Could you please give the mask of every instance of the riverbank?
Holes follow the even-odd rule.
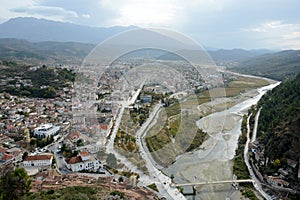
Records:
[[[148,149],[149,149],[154,160],[161,166],[168,166],[175,162],[177,156],[183,153],[193,151],[199,148],[207,138],[207,133],[202,132],[195,123],[198,119],[213,113],[225,110],[245,100],[258,95],[257,89],[270,83],[266,80],[255,77],[243,77],[237,75],[226,80],[223,87],[215,88],[209,90],[205,90],[196,94],[189,94],[184,98],[179,100],[178,103],[174,103],[164,108],[165,112],[161,112],[157,123],[148,131],[146,140]],[[220,124],[221,127],[226,126],[225,131],[231,130],[241,116],[237,115],[230,115],[223,124],[222,121],[223,116],[216,124]],[[209,124],[211,120],[207,120],[205,123]]]
[[[232,163],[238,143],[238,139],[241,133],[242,115],[253,105],[257,103],[257,102],[265,92],[277,86],[278,82],[258,89],[247,94],[253,94],[256,96],[251,96],[247,99],[224,111],[214,113],[200,119],[197,123],[201,129],[209,134],[210,136],[201,146],[198,150],[191,153],[186,153],[176,158],[177,161],[163,171],[169,175],[174,174],[175,178],[174,181],[179,183],[188,182],[193,182],[196,180],[203,181],[232,180],[233,173],[232,171],[233,163]],[[240,192],[232,189],[231,184],[223,184],[221,185],[206,185],[197,188],[199,198],[208,199],[224,199],[224,197],[229,197],[233,199],[243,199]]]

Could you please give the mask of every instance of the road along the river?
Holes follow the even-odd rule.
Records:
[[[176,159],[176,162],[171,165],[167,168],[163,170],[167,175],[174,174],[175,176],[175,182],[180,183],[193,182],[195,181],[200,182],[207,181],[230,180],[233,176],[232,168],[233,164],[231,160],[234,158],[236,149],[238,144],[238,139],[241,133],[242,114],[243,116],[251,106],[257,103],[264,93],[280,84],[281,83],[276,83],[257,89],[259,95],[250,98],[224,111],[211,114],[202,118],[197,122],[198,126],[210,136],[201,146],[199,149],[193,152],[183,154]],[[237,191],[232,191],[231,184],[225,184],[221,185],[208,185],[197,187],[198,194],[197,194],[196,199],[208,199],[215,200],[227,198],[240,199],[242,195]]]
[[[254,182],[253,184],[255,188],[265,199],[270,200],[272,199],[268,194],[264,192],[261,186],[261,184],[260,182],[255,175],[255,174],[249,162],[248,146],[250,142],[250,131],[251,133],[250,127],[250,123],[249,125],[250,118],[252,115],[252,113],[248,116],[247,121],[247,139],[244,150],[244,160],[249,172],[250,176]],[[255,117],[255,120],[258,120],[258,117]],[[256,116],[260,114],[258,112]],[[259,111],[260,113],[260,110]],[[256,127],[257,129],[257,126]]]

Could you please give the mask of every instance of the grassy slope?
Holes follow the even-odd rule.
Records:
[[[73,187],[68,187],[60,189],[51,190],[33,193],[24,199],[29,200],[37,200],[35,199],[44,200],[48,200],[57,199],[61,200],[65,199],[80,200],[84,199],[95,200],[101,200],[108,199],[109,196],[113,196],[117,194],[124,197],[126,196],[122,193],[118,191],[112,192],[108,189],[96,187],[79,186],[75,186]]]

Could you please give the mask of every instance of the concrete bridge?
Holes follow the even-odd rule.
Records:
[[[171,187],[175,187],[192,186],[200,185],[215,184],[234,183],[232,184],[241,183],[254,183],[255,181],[251,179],[242,179],[240,180],[231,180],[215,181],[208,181],[202,182],[186,183],[179,184],[171,183],[170,185]]]

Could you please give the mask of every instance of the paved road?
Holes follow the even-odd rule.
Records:
[[[114,148],[114,142],[121,120],[124,110],[127,105],[128,104],[124,103],[121,108],[117,118],[115,124],[112,134],[107,146],[107,153],[113,153],[116,157],[118,159],[124,164],[132,171],[138,173],[140,176],[139,181],[140,179],[140,184],[145,186],[152,183],[156,183],[160,194],[168,199],[185,199],[185,197],[179,192],[177,188],[170,187],[171,179],[167,176],[157,169],[151,161],[151,157],[150,153],[147,153],[142,144],[142,137],[149,126],[149,125],[153,120],[157,114],[162,105],[163,104],[157,104],[152,111],[146,121],[142,126],[136,133],[137,143],[140,147],[141,154],[146,161],[146,165],[150,173],[150,176],[146,175],[142,172],[125,157],[119,154]]]
[[[257,133],[258,121],[260,113],[262,108],[260,108],[257,113],[255,117],[255,121],[254,128],[252,134],[251,143],[255,141],[256,139]]]
[[[250,118],[252,115],[252,113],[248,116],[247,121],[247,140],[245,146],[244,153],[244,157],[245,163],[247,167],[251,177],[254,182],[253,184],[256,190],[260,192],[260,193],[265,199],[270,200],[272,199],[268,194],[263,191],[262,187],[260,182],[255,175],[255,174],[249,162],[248,147],[248,146],[250,142],[250,127],[249,122]],[[258,119],[259,118],[255,118],[255,123],[257,123]]]
[[[56,170],[61,174],[69,174],[73,173],[73,172],[67,169],[66,164],[64,160],[64,157],[61,155],[62,154],[56,151],[61,148],[58,147],[61,146],[65,138],[68,134],[62,134],[60,139],[59,139],[55,142],[47,146],[48,149],[53,152],[54,157],[56,161]],[[67,126],[64,130],[65,131],[71,126]]]
[[[149,117],[139,130],[136,132],[137,142],[140,147],[140,151],[142,155],[146,162],[146,165],[151,175],[151,178],[153,178],[160,192],[160,194],[164,196],[172,199],[185,199],[185,197],[179,192],[177,188],[175,188],[171,187],[171,182],[172,184],[171,178],[165,175],[159,170],[158,170],[156,166],[158,166],[154,161],[151,156],[151,155],[148,151],[147,147],[143,144],[143,138],[146,134],[146,131],[149,130],[149,127],[154,124],[158,117],[158,114],[162,104],[157,104],[154,108],[152,112],[150,113]]]
[[[125,166],[133,172],[135,172],[139,174],[140,175],[140,179],[145,179],[146,182],[150,184],[151,182],[149,178],[140,170],[134,165],[124,156],[118,153],[114,148],[114,142],[117,132],[119,128],[122,116],[126,105],[124,103],[121,108],[118,116],[116,120],[115,125],[110,138],[106,147],[106,151],[107,153],[111,153],[115,155],[117,159],[121,161]],[[100,140],[99,142],[101,142]]]
[[[138,173],[140,177],[139,179],[144,182],[144,185],[147,185],[152,183],[152,181],[149,176],[146,175],[134,165],[124,156],[117,152],[114,148],[114,141],[120,125],[121,121],[125,108],[133,102],[135,102],[135,101],[139,94],[141,90],[141,88],[140,87],[132,96],[132,98],[127,101],[120,101],[121,107],[115,122],[114,127],[112,131],[111,135],[106,147],[106,151],[107,153],[111,153],[115,155],[117,159],[121,161],[125,166],[133,172]],[[98,145],[103,142],[101,141],[99,141],[95,144]]]
[[[146,175],[134,165],[124,156],[118,153],[114,148],[114,141],[119,128],[124,111],[125,107],[133,103],[136,99],[141,90],[142,89],[138,89],[132,97],[131,99],[126,102],[124,101],[122,102],[120,111],[116,120],[115,125],[110,138],[106,147],[107,153],[113,153],[116,157],[119,160],[132,171],[138,173],[140,176],[139,180],[141,184],[145,186],[155,182],[161,195],[169,199],[185,199],[185,197],[179,192],[177,188],[170,187],[171,182],[171,178],[165,175],[155,167],[151,160],[152,159],[150,153],[146,153],[146,151],[142,143],[142,137],[147,129],[149,125],[157,114],[162,105],[163,104],[157,104],[152,111],[146,121],[142,126],[136,133],[137,143],[140,147],[140,151],[142,155],[146,162],[146,165],[150,173],[150,176]]]
[[[255,182],[251,179],[242,179],[240,180],[229,180],[215,181],[211,181],[199,182],[189,183],[175,184],[171,184],[172,187],[186,186],[201,185],[212,184],[216,184],[233,183],[251,183]]]

